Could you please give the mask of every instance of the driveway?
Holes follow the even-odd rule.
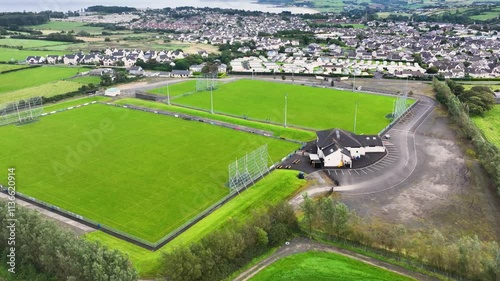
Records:
[[[417,96],[420,102],[409,112],[410,113],[387,132],[392,136],[389,140],[383,140],[388,153],[379,161],[369,166],[358,169],[325,169],[323,171],[340,182],[340,186],[335,187],[335,191],[340,192],[344,195],[364,195],[381,192],[404,185],[407,179],[411,176],[418,164],[418,158],[415,135],[419,128],[428,118],[438,103],[431,98],[424,96]],[[331,186],[324,187],[318,187],[305,191],[311,196],[329,191]],[[302,203],[302,195],[298,195],[290,201],[294,205]]]

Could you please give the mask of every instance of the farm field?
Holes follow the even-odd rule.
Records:
[[[311,251],[309,252],[295,254],[285,257],[275,262],[268,267],[264,269],[248,280],[255,281],[308,280],[323,281],[339,280],[346,281],[368,280],[375,281],[409,281],[414,279],[394,273],[342,255],[333,253]]]
[[[18,46],[22,46],[24,50],[25,49],[43,47],[48,47],[60,45],[67,45],[72,43],[65,42],[51,41],[41,40],[19,39],[14,39],[6,38],[4,39],[0,39],[0,45],[10,46],[14,47]]]
[[[0,94],[0,103],[5,103],[38,96],[47,97],[59,95],[78,90],[82,85],[82,84],[76,82],[62,81],[58,81],[54,82],[51,82],[41,85],[8,92],[6,93]]]
[[[104,29],[100,27],[95,27],[87,26],[82,22],[69,22],[55,21],[51,21],[48,23],[40,25],[30,26],[33,29],[42,31],[47,34],[55,32],[63,31],[67,32],[73,30],[76,34],[80,31],[84,31],[88,32],[92,34],[100,34]]]
[[[79,72],[79,68],[57,67],[40,67],[36,68],[13,72],[0,75],[0,96],[5,93],[22,89],[42,85],[51,82],[71,77]]]
[[[264,144],[268,143],[271,157],[274,162],[299,147],[296,144],[201,123],[116,107],[96,104],[43,117],[37,122],[22,126],[9,126],[0,128],[0,138],[5,152],[0,157],[2,165],[24,167],[19,173],[18,188],[20,192],[70,211],[107,226],[112,227],[152,242],[156,241],[220,199],[228,193],[228,188],[224,186],[227,181],[227,166],[237,158]],[[6,179],[1,175],[0,183]]]
[[[82,76],[84,77],[79,77],[68,79],[67,81],[75,82],[87,85],[91,83],[97,85],[101,82],[101,78],[98,76]]]
[[[5,71],[7,71],[17,69],[27,68],[27,66],[23,65],[4,64],[0,64],[0,74]]]
[[[489,141],[494,144],[500,149],[500,105],[495,105],[493,109],[486,113],[485,117],[473,117],[472,119],[474,122],[481,130],[487,139]]]
[[[354,127],[354,114],[357,102],[358,103],[356,134],[376,134],[391,122],[385,116],[393,111],[395,97],[358,93],[348,91],[271,82],[252,80],[238,80],[238,81],[221,85],[213,94],[214,112],[232,115],[236,117],[252,119],[280,124],[284,123],[285,94],[287,94],[287,122],[290,126],[294,125],[314,129],[327,129],[335,127],[352,131]],[[210,109],[210,91],[204,91],[176,98],[172,101],[176,104],[208,110]]]
[[[1,48],[0,46],[0,61],[6,61],[4,62],[15,61],[25,61],[28,56],[37,56],[58,55],[63,55],[66,53],[62,51],[46,51],[24,50],[20,50],[12,48]]]
[[[229,226],[235,221],[243,222],[248,218],[252,211],[270,204],[275,204],[292,197],[299,192],[306,185],[306,181],[297,178],[297,171],[289,170],[276,170],[250,188],[221,207],[209,215],[180,235],[156,252],[152,252],[104,233],[100,231],[96,231],[86,234],[86,239],[102,243],[113,249],[119,250],[129,255],[135,267],[142,278],[154,278],[159,272],[161,261],[162,253],[170,251],[176,247],[181,247],[200,240],[208,234],[217,229],[222,229]]]
[[[113,99],[109,97],[99,96],[92,96],[88,97],[81,97],[62,101],[55,103],[50,103],[44,104],[44,112],[50,112],[78,105],[82,105],[82,104],[94,101],[103,102],[107,102],[112,100]]]
[[[496,82],[497,83],[492,83],[478,84],[480,83],[472,84],[468,84],[470,83],[464,84],[460,83],[464,88],[466,90],[470,90],[472,87],[477,86],[485,86],[490,88],[494,91],[500,90],[500,83]]]
[[[500,8],[496,8],[491,11],[486,11],[482,13],[479,15],[470,16],[471,19],[475,20],[484,21],[492,19],[499,17],[500,12]]]

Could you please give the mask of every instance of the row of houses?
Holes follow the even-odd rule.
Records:
[[[58,63],[69,65],[88,64],[108,66],[122,66],[129,67],[134,65],[139,59],[143,61],[154,60],[160,63],[171,63],[176,60],[185,58],[187,54],[180,50],[172,51],[154,51],[150,50],[146,51],[141,50],[115,49],[108,49],[102,52],[92,52],[85,54],[81,52],[59,56],[60,55],[34,56],[28,56],[26,59],[26,63],[31,64],[60,64]]]

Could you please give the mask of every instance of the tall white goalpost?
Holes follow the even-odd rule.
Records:
[[[231,193],[238,191],[242,188],[250,185],[255,183],[256,180],[262,177],[269,172],[269,163],[270,157],[268,152],[268,148],[267,144],[262,146],[240,158],[235,161],[228,166],[229,178],[228,185]]]
[[[16,123],[20,123],[27,122],[31,121],[37,118],[43,114],[43,105],[41,97],[34,97],[28,99],[12,102],[5,104],[0,105],[0,126]]]

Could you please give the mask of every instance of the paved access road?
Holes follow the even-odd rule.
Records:
[[[399,122],[392,128],[388,132],[392,138],[384,140],[388,153],[384,158],[370,166],[358,169],[326,169],[323,171],[339,181],[340,186],[335,187],[335,191],[341,192],[344,196],[364,195],[386,191],[386,190],[403,186],[407,180],[415,170],[418,164],[418,156],[416,142],[416,133],[421,125],[426,121],[438,103],[429,97],[423,96],[417,96],[419,103]],[[331,190],[331,186],[325,186],[307,190],[307,193],[312,196]],[[292,205],[296,205],[302,203],[302,195],[299,195],[291,200]]]

